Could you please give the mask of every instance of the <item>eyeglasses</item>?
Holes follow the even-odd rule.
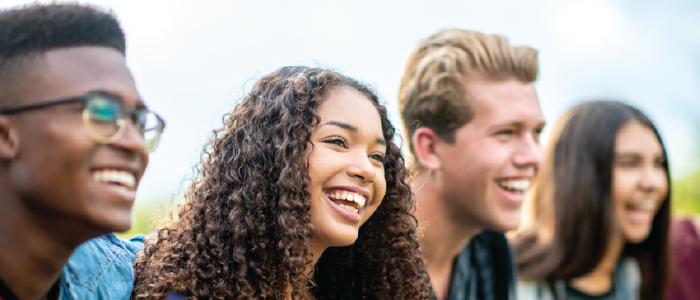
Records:
[[[83,110],[82,115],[84,126],[91,137],[97,142],[108,144],[116,141],[123,136],[127,125],[127,120],[131,120],[135,127],[144,139],[147,152],[152,152],[157,148],[160,138],[165,126],[163,119],[157,114],[145,108],[137,109],[130,109],[125,107],[122,101],[115,97],[107,94],[97,93],[92,93],[73,98],[10,108],[0,109],[0,115],[9,115],[31,110],[66,104],[79,102],[83,104]]]

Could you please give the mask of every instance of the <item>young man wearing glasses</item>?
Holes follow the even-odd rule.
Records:
[[[147,109],[138,92],[125,62],[125,42],[123,33],[114,16],[90,7],[75,5],[37,5],[0,12],[0,196],[0,299],[123,299],[129,296],[133,279],[131,264],[138,249],[110,233],[129,230],[136,189],[148,162],[148,153],[156,148],[164,126],[162,118]]]

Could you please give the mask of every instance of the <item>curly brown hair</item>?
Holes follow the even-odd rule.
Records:
[[[185,202],[179,210],[179,217],[157,231],[157,235],[147,239],[144,252],[135,263],[135,280],[132,299],[165,299],[169,291],[178,291],[193,299],[247,299],[254,298],[277,299],[304,299],[311,291],[320,299],[431,299],[432,293],[424,261],[420,256],[416,234],[417,222],[411,213],[415,208],[409,185],[405,181],[407,171],[399,148],[393,141],[395,130],[388,118],[386,109],[372,90],[355,80],[332,71],[305,67],[285,67],[260,79],[249,94],[224,119],[224,125],[206,145],[202,161],[197,168],[198,175],[185,194]],[[359,91],[372,101],[380,116],[388,151],[384,162],[387,191],[377,210],[360,229],[357,241],[350,246],[327,249],[318,261],[312,274],[308,273],[312,260],[311,244],[316,230],[310,218],[308,158],[303,155],[311,133],[320,120],[315,111],[325,99],[329,87],[348,86]]]

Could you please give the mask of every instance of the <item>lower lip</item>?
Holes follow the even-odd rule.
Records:
[[[525,199],[525,193],[521,193],[517,194],[514,192],[505,189],[500,186],[496,183],[494,183],[499,191],[504,195],[507,201],[507,203],[520,207]]]
[[[353,222],[358,223],[361,221],[361,214],[363,210],[363,208],[359,208],[357,213],[352,212],[345,209],[341,207],[336,203],[332,201],[325,195],[324,196],[324,197],[330,204],[333,209],[342,216],[348,220]]]
[[[654,215],[652,211],[631,210],[627,209],[626,208],[625,213],[627,218],[630,223],[634,225],[647,225],[651,223]]]
[[[105,190],[109,193],[122,199],[126,202],[134,202],[135,200],[136,191],[129,189],[113,184],[98,181],[94,181],[100,188]]]

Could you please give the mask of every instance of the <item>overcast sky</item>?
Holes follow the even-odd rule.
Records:
[[[180,192],[212,130],[222,125],[221,119],[260,77],[282,66],[301,65],[329,67],[373,85],[387,104],[395,126],[400,127],[396,98],[405,60],[416,42],[441,29],[459,28],[506,35],[513,44],[526,44],[539,49],[540,75],[536,85],[545,117],[550,125],[570,107],[584,100],[602,97],[623,100],[638,107],[648,114],[659,128],[667,146],[674,175],[683,175],[700,155],[693,146],[700,136],[694,129],[700,120],[700,1],[595,0],[579,1],[547,0],[438,1],[212,1],[94,0],[80,3],[93,3],[114,10],[126,32],[127,44],[127,60],[142,96],[149,106],[165,117],[167,126],[159,149],[151,155],[149,167],[139,189],[139,201],[168,198],[171,194]],[[0,0],[0,9],[31,2],[29,1]]]

